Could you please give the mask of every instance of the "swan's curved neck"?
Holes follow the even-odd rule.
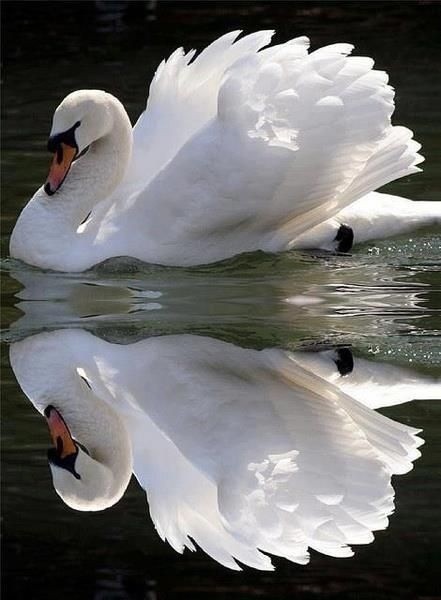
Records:
[[[113,126],[108,133],[91,144],[88,152],[74,163],[61,188],[52,196],[48,196],[42,187],[38,190],[19,216],[10,240],[10,252],[13,257],[43,268],[66,271],[80,271],[89,267],[90,251],[83,251],[84,241],[78,228],[97,204],[110,196],[123,178],[130,160],[132,145],[132,130],[130,121],[124,108],[120,102],[113,98],[103,110],[111,110]]]
[[[132,468],[130,439],[127,430],[123,421],[114,409],[90,390],[77,390],[75,397],[68,397],[64,394],[52,394],[51,405],[58,409],[69,428],[71,435],[86,448],[90,456],[96,461],[108,469],[112,476],[112,489],[107,491],[110,495],[116,494],[120,487],[124,491],[131,476]]]

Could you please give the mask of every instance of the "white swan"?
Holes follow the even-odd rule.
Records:
[[[337,212],[391,180],[419,171],[417,166],[423,159],[409,129],[391,126],[394,93],[384,72],[373,70],[373,60],[363,57],[349,57],[351,44],[334,44],[308,54],[309,39],[302,37],[262,50],[271,40],[271,31],[261,31],[235,41],[240,32],[232,32],[218,39],[192,61],[194,50],[186,54],[180,49],[159,66],[151,85],[147,107],[132,131],[124,106],[110,94],[97,90],[79,90],[68,95],[55,111],[48,147],[55,154],[46,185],[40,188],[19,216],[10,241],[10,255],[38,267],[66,271],[81,271],[112,257],[127,256],[162,265],[187,266],[218,261],[246,251],[279,251],[292,247],[349,247],[352,233],[344,228],[339,232]],[[401,203],[392,209],[394,226],[373,227],[372,235],[395,233],[397,219],[407,228],[408,218],[400,219]],[[412,226],[440,219],[439,205],[425,206]],[[335,216],[325,228],[309,237],[308,231]],[[388,200],[375,195],[379,207]]]
[[[420,454],[418,430],[393,421],[355,402],[331,384],[301,368],[293,355],[277,349],[259,351],[244,349],[214,339],[190,335],[176,335],[152,338],[128,345],[110,344],[82,330],[63,330],[41,333],[10,345],[11,366],[23,391],[39,411],[46,414],[56,448],[49,452],[54,487],[67,504],[79,510],[100,510],[119,500],[133,471],[142,487],[146,490],[152,519],[161,537],[181,553],[186,547],[195,550],[193,541],[221,564],[238,570],[236,560],[259,569],[272,569],[271,561],[260,550],[303,564],[309,560],[308,546],[333,557],[352,556],[350,545],[372,542],[372,531],[387,527],[388,516],[393,510],[392,473],[406,473]]]

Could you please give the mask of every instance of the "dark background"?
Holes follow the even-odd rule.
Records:
[[[119,54],[120,49],[128,49],[132,52],[151,46],[173,49],[189,41],[199,46],[227,31],[240,28],[250,31],[260,28],[276,28],[279,38],[285,40],[301,33],[309,35],[314,44],[322,44],[339,36],[339,41],[356,41],[358,48],[363,49],[363,43],[374,38],[376,47],[381,49],[384,44],[390,47],[390,38],[394,39],[394,50],[388,57],[388,61],[413,53],[417,45],[426,52],[440,50],[439,30],[441,15],[441,2],[430,0],[390,2],[363,1],[359,2],[306,1],[204,1],[197,2],[177,1],[38,2],[4,1],[2,5],[3,59],[8,65],[25,60],[44,60],[47,64],[65,58],[88,57],[92,60]]]

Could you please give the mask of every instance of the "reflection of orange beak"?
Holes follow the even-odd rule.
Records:
[[[48,406],[45,411],[45,414],[49,428],[53,443],[57,451],[59,458],[63,459],[70,454],[74,454],[77,452],[77,448],[66,424],[60,413],[52,406]]]
[[[62,142],[61,143],[54,155],[45,186],[45,191],[50,195],[54,194],[61,186],[65,179],[68,173],[72,163],[77,153],[77,149]]]

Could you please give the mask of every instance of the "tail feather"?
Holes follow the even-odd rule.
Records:
[[[417,165],[424,161],[424,157],[418,152],[422,146],[413,139],[413,132],[405,127],[397,126],[391,128],[377,150],[368,160],[363,170],[345,191],[343,196],[352,202],[364,195],[396,179],[421,171]]]

